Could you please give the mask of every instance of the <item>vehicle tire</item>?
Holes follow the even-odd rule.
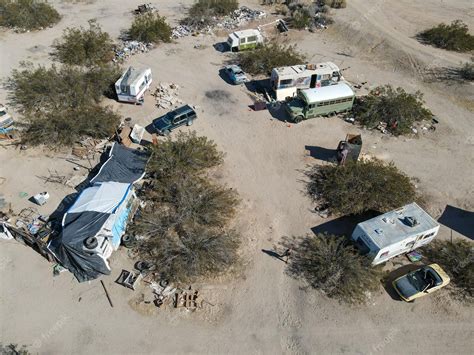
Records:
[[[169,136],[170,134],[170,130],[164,130],[163,133],[164,136]]]
[[[304,118],[303,116],[299,115],[300,116],[296,116],[294,119],[294,123],[298,123],[302,121]]]
[[[127,248],[129,248],[133,246],[135,241],[135,238],[131,235],[125,234],[127,235],[122,236],[121,242],[122,240],[122,245]]]
[[[186,124],[187,126],[191,126],[193,124],[193,120],[191,119],[192,120],[188,120]]]
[[[144,261],[139,261],[135,263],[135,269],[136,269],[141,272],[144,271],[146,271],[150,269],[150,266],[148,262]]]
[[[167,280],[160,280],[159,283],[160,286],[164,288],[169,285],[169,281]]]
[[[96,237],[92,236],[87,238],[84,240],[84,246],[88,249],[95,249],[98,245],[98,241]]]

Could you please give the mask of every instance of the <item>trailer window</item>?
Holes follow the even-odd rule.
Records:
[[[380,259],[381,259],[389,255],[389,251],[385,251],[387,252],[382,253],[379,258]]]
[[[433,233],[430,233],[422,237],[421,239],[426,239],[431,237],[436,234],[434,233],[436,232],[431,232]]]
[[[284,80],[280,80],[279,85],[280,88],[288,87],[292,85],[292,79],[286,79]]]
[[[257,36],[251,36],[247,38],[247,41],[250,42],[256,42],[257,40]]]
[[[246,38],[241,38],[240,40],[240,44],[242,44],[246,43]]]

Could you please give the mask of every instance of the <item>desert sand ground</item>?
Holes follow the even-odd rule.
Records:
[[[382,288],[365,307],[342,305],[302,286],[284,273],[285,264],[262,253],[261,249],[272,249],[285,236],[311,233],[311,229],[328,222],[312,212],[312,205],[303,192],[303,171],[308,164],[324,163],[324,156],[308,156],[307,147],[316,152],[334,148],[347,132],[362,132],[365,153],[393,162],[409,175],[419,179],[418,188],[426,195],[430,212],[438,218],[448,205],[474,211],[474,120],[472,104],[474,93],[473,84],[428,83],[426,73],[433,67],[456,66],[469,59],[469,55],[448,52],[419,44],[413,37],[420,30],[443,21],[448,22],[460,18],[474,28],[472,2],[464,0],[397,1],[393,0],[351,0],[347,9],[335,11],[336,25],[319,33],[292,32],[284,40],[296,43],[312,62],[332,60],[342,68],[347,79],[353,83],[367,82],[366,88],[390,83],[410,91],[422,90],[428,106],[440,120],[439,129],[416,138],[395,138],[360,129],[339,119],[313,119],[298,125],[287,124],[266,112],[253,112],[247,108],[252,102],[244,87],[229,85],[218,76],[218,70],[229,57],[213,49],[213,44],[226,38],[214,36],[187,37],[131,58],[128,64],[151,66],[155,82],[173,82],[181,86],[180,99],[199,106],[199,118],[193,127],[198,133],[212,138],[227,155],[218,178],[239,191],[243,202],[238,225],[245,239],[242,252],[246,267],[233,280],[227,279],[199,286],[212,305],[193,313],[168,309],[150,311],[134,306],[137,294],[114,283],[122,267],[131,264],[123,250],[112,257],[112,275],[103,278],[114,302],[114,308],[110,307],[98,281],[80,284],[68,272],[53,278],[51,265],[32,250],[14,241],[0,241],[0,344],[26,344],[34,354],[107,354],[198,353],[273,354],[338,353],[361,354],[380,353],[469,354],[474,347],[473,309],[451,299],[444,291],[408,304],[395,300]],[[0,32],[0,78],[4,79],[23,60],[49,65],[50,44],[68,26],[84,25],[93,17],[115,38],[132,20],[131,10],[142,1],[104,0],[78,3],[52,1],[64,17],[57,26],[40,32],[19,34]],[[50,191],[51,199],[38,211],[50,214],[65,195],[74,191],[69,187],[45,183],[40,178],[53,169],[66,176],[87,174],[84,168],[76,172],[66,159],[69,153],[32,149],[22,150],[0,148],[0,176],[7,178],[0,190],[16,212],[32,204],[18,195],[22,190],[31,195],[44,190]],[[109,101],[122,115],[146,126],[163,111],[156,108],[152,97],[148,95],[144,106],[125,105]],[[183,16],[184,10],[192,1],[161,0],[155,4],[173,22]],[[219,100],[206,97],[205,92],[222,89],[229,97]],[[439,237],[447,239],[452,231],[443,226]],[[0,89],[0,102],[6,101],[6,92]],[[258,8],[257,0],[241,1]]]

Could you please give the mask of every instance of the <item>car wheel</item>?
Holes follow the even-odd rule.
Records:
[[[164,130],[163,133],[164,136],[169,136],[170,134],[170,130]]]
[[[298,123],[302,121],[304,118],[303,116],[299,115],[300,116],[296,116],[294,119],[294,123]]]
[[[98,243],[97,238],[92,236],[85,239],[84,244],[87,249],[95,249],[98,245]]]
[[[191,119],[192,120],[188,120],[186,124],[188,125],[186,126],[191,126],[193,124],[193,120]]]

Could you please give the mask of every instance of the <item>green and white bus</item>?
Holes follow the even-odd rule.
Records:
[[[285,104],[286,109],[290,116],[293,122],[297,123],[303,120],[315,117],[335,114],[351,110],[355,99],[355,94],[349,85],[345,83],[339,83],[339,84],[318,88],[299,90],[297,96],[293,99],[289,100]]]

